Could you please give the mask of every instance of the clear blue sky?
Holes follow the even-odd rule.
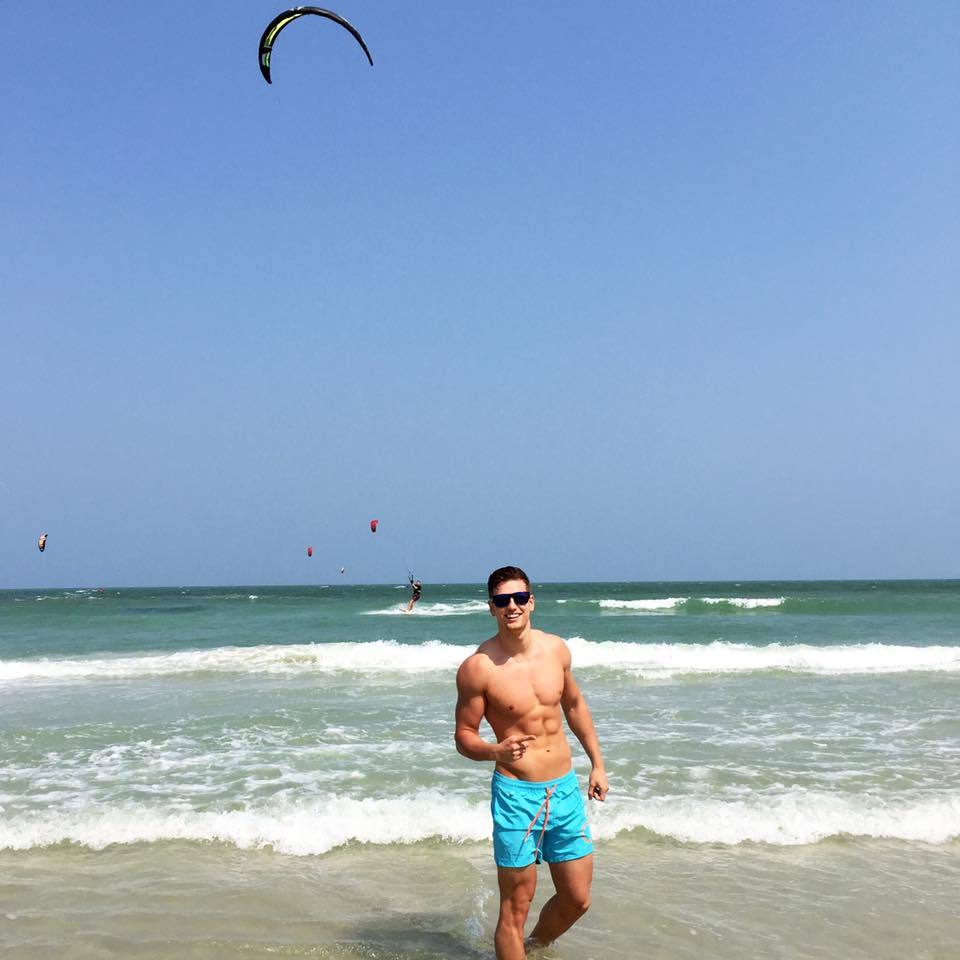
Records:
[[[522,563],[537,580],[958,576],[960,443],[960,6],[956,3],[578,3],[342,2],[335,8],[361,29],[375,59],[372,69],[349,34],[319,17],[298,21],[278,38],[270,87],[257,71],[257,39],[282,3],[61,3],[5,3],[5,21],[23,25],[5,47],[0,144],[0,587],[329,582],[343,562],[350,582],[403,580],[408,563],[426,581],[480,580],[501,562]],[[42,529],[51,535],[43,557],[34,544]]]

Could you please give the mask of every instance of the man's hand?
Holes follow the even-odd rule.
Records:
[[[536,739],[535,735],[522,735],[517,734],[509,736],[499,743],[496,748],[498,755],[496,759],[501,762],[514,762],[522,759],[525,754],[527,747],[527,743]]]
[[[594,767],[591,771],[589,780],[588,795],[590,799],[602,802],[604,801],[609,789],[607,777],[605,771],[602,767]]]

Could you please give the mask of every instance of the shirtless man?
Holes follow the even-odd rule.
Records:
[[[497,632],[461,664],[457,675],[456,748],[464,756],[475,761],[494,761],[491,807],[494,823],[494,855],[498,868],[500,908],[494,943],[498,960],[525,960],[527,950],[546,946],[567,930],[589,907],[593,868],[593,846],[569,746],[562,724],[561,711],[592,762],[587,795],[602,802],[608,793],[608,782],[590,711],[571,672],[571,655],[563,639],[532,628],[530,618],[536,604],[527,575],[516,566],[494,570],[488,581],[489,608],[497,623]],[[547,860],[556,892],[545,904],[528,941],[522,935],[537,883],[537,863]],[[490,744],[479,736],[481,719],[488,720],[498,741]]]

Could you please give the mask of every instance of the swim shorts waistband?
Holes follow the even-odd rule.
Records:
[[[499,781],[502,786],[509,785],[510,788],[526,791],[543,793],[547,789],[568,782],[572,779],[576,784],[577,780],[576,772],[572,769],[562,777],[544,781],[532,781],[516,779],[505,775],[496,770],[492,773],[494,781]]]

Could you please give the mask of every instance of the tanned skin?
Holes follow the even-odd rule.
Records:
[[[521,780],[544,781],[564,776],[571,770],[572,753],[563,728],[563,716],[592,763],[587,796],[602,803],[608,793],[608,781],[591,714],[571,671],[571,655],[563,639],[530,626],[535,603],[533,596],[522,608],[512,599],[505,609],[489,603],[490,614],[497,620],[497,632],[462,663],[457,674],[456,749],[469,760],[493,761],[500,774]],[[549,865],[556,893],[544,906],[528,941],[522,935],[537,881],[536,863],[522,868],[497,867],[501,902],[495,940],[497,960],[526,960],[527,950],[546,946],[568,929],[589,907],[593,868],[593,854],[574,860]],[[527,582],[518,579],[499,583],[494,592],[504,594],[530,590]],[[482,720],[487,719],[497,739],[494,744],[483,739],[478,731]]]

